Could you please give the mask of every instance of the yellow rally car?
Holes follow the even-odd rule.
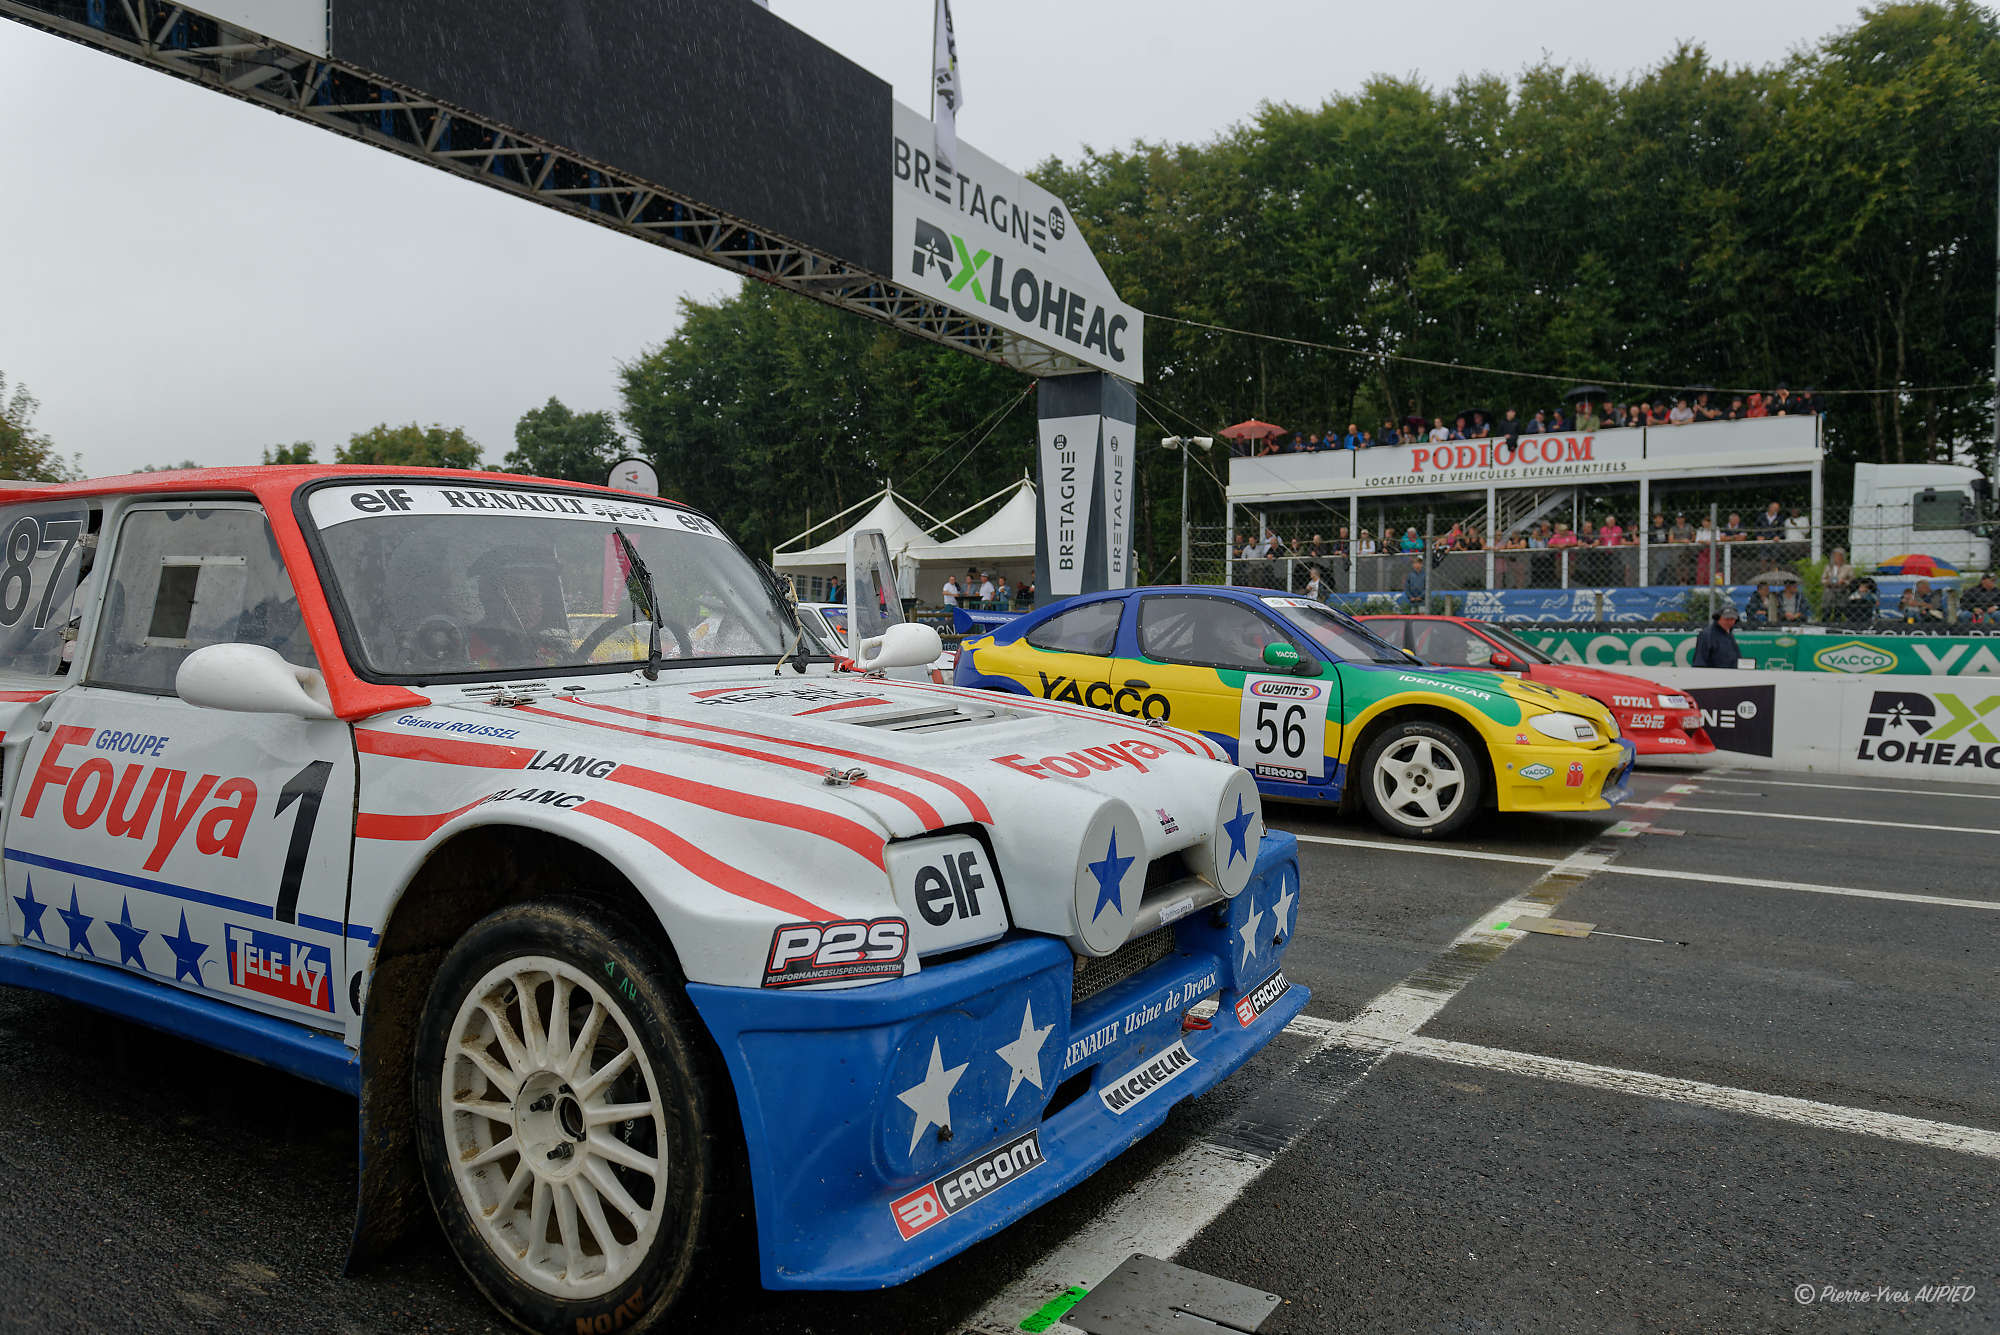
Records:
[[[1226,748],[1269,797],[1322,802],[1359,801],[1382,827],[1398,835],[1439,836],[1455,831],[1478,811],[1596,811],[1623,801],[1635,753],[1605,707],[1590,698],[1497,673],[1428,667],[1345,614],[1317,601],[1237,588],[1166,585],[1062,599],[962,641],[954,681],[959,684],[1066,701],[1199,732]]]

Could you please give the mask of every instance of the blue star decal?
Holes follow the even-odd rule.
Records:
[[[34,894],[31,876],[26,883],[25,895],[15,897],[23,916],[23,926],[21,936],[24,941],[30,937],[39,938],[46,946],[47,942],[42,923],[42,916],[48,905],[37,900]]]
[[[184,909],[180,916],[178,936],[162,936],[174,954],[175,982],[185,978],[191,979],[197,986],[204,986],[198,969],[203,955],[209,946],[192,938],[188,932]]]
[[[1236,815],[1222,824],[1230,839],[1230,853],[1225,865],[1232,865],[1238,856],[1247,858],[1246,840],[1248,827],[1254,818],[1254,814],[1245,810],[1242,796],[1239,794]]]
[[[67,910],[57,906],[57,911],[67,927],[69,938],[68,950],[73,951],[79,950],[94,957],[94,952],[89,943],[88,930],[94,918],[81,912],[79,907],[77,890],[73,885],[71,905]]]
[[[121,964],[136,964],[143,969],[148,968],[141,948],[144,938],[151,933],[146,929],[139,929],[132,925],[129,915],[129,896],[121,905],[120,921],[114,922],[106,919],[107,928],[117,940]]]
[[[1088,864],[1087,869],[1097,878],[1099,885],[1097,903],[1092,915],[1093,923],[1108,905],[1123,912],[1119,891],[1123,877],[1136,858],[1118,856],[1116,846],[1116,833],[1113,829],[1105,857],[1097,862]]]

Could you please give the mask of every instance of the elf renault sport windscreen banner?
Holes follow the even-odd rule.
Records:
[[[954,171],[941,171],[935,161],[931,121],[898,102],[894,108],[892,155],[895,276],[901,285],[1086,365],[1143,383],[1143,313],[1119,300],[1064,203],[960,139]]]

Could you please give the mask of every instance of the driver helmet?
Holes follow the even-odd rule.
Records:
[[[535,634],[568,629],[558,560],[552,547],[532,544],[512,544],[491,548],[472,563],[468,570],[476,582],[484,623]]]

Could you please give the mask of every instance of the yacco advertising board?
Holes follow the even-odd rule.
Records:
[[[897,102],[891,157],[895,257],[890,273],[902,286],[1130,381],[1143,382],[1143,313],[1120,301],[1066,207],[1056,197],[959,140],[955,172],[942,172],[935,162],[931,121]]]
[[[1736,640],[1746,662],[1765,670],[1834,673],[1848,675],[2000,676],[2000,636],[1885,636],[1737,631]],[[1697,636],[1694,632],[1542,631],[1521,631],[1523,638],[1562,662],[1595,667],[1638,670],[1689,665]]]
[[[1229,496],[1238,503],[1296,498],[1300,493],[1318,496],[1553,486],[1597,480],[1635,480],[1642,476],[1730,475],[1812,469],[1819,460],[1816,417],[1784,417],[1747,421],[1520,436],[1511,442],[1507,438],[1231,459]]]

